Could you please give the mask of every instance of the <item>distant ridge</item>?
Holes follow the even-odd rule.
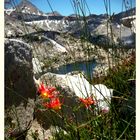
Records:
[[[58,11],[54,11],[52,12],[46,13],[47,16],[62,16]]]

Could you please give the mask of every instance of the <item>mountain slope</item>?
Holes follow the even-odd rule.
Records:
[[[98,45],[106,44],[114,42],[114,43],[118,44],[121,42],[126,45],[134,44],[135,42],[135,29],[134,31],[135,25],[135,8],[126,11],[109,17],[107,14],[95,15],[97,14],[92,14],[84,18],[79,16],[77,17],[73,15],[69,16],[64,16],[60,15],[57,11],[55,11],[51,13],[46,13],[46,14],[39,10],[37,7],[27,0],[22,0],[20,4],[17,5],[16,10],[9,10],[10,16],[11,17],[25,22],[25,24],[37,29],[38,32],[39,30],[46,31],[50,31],[64,33],[68,33],[73,35],[77,38],[78,38],[84,35],[85,36],[89,36],[90,40],[89,41]],[[108,18],[110,18],[112,23],[107,27]],[[85,22],[84,20],[86,20],[86,24]],[[112,38],[113,35],[113,40]]]
[[[18,12],[19,11],[23,13],[25,13],[37,15],[43,15],[43,12],[39,10],[36,6],[27,0],[22,0],[20,4],[16,6]]]

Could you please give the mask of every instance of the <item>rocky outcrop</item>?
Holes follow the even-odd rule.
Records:
[[[25,27],[25,24],[23,22],[16,19],[5,13],[4,17],[5,19],[5,29],[4,27],[5,34],[5,38],[15,38],[23,36],[29,33],[35,32],[35,31],[34,27],[33,27],[26,25]]]
[[[46,130],[43,128],[42,127],[37,121],[38,120],[34,120],[31,127],[28,131],[27,133],[26,140],[34,140],[36,138],[40,140],[52,140],[53,139],[53,135],[54,135],[60,132],[61,131],[62,133],[62,130],[65,135],[66,133],[66,131],[65,131],[61,128],[57,126],[56,127],[52,126],[49,126],[51,127],[47,130]]]
[[[32,58],[33,70],[34,74],[38,74],[42,72],[42,67],[45,65],[39,61],[38,58]]]
[[[32,54],[30,46],[25,43],[21,41],[9,39],[5,39],[5,121],[5,127],[7,131],[11,131],[9,132],[10,134],[9,135],[13,136],[17,136],[23,132],[29,127],[31,122],[33,119],[34,106],[35,92],[35,87],[33,79],[32,58]]]
[[[96,77],[107,76],[109,71],[109,68],[115,68],[116,65],[123,65],[124,60],[126,60],[127,58],[128,62],[135,53],[135,49],[118,48],[114,49],[116,48],[111,48],[105,51],[104,49],[98,49],[98,53],[101,55],[97,57],[96,60],[97,64],[93,71],[93,76]]]

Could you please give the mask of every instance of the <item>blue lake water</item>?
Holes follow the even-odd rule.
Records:
[[[86,75],[92,77],[93,69],[95,68],[96,64],[95,60],[90,61],[78,62],[74,63],[61,66],[57,69],[55,69],[51,70],[51,72],[59,74],[65,74],[76,71],[84,72]]]

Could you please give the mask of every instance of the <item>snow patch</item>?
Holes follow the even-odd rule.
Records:
[[[118,23],[117,28],[120,28],[120,25]]]
[[[75,95],[79,97],[80,98],[84,98],[88,97],[93,96],[93,97],[97,102],[97,106],[98,106],[100,110],[109,110],[111,101],[111,97],[113,96],[113,89],[109,89],[104,85],[102,84],[92,85],[86,80],[82,74],[74,75],[62,75],[56,74],[56,77],[60,77],[63,78],[63,79],[68,87],[75,93]]]
[[[67,52],[66,48],[63,46],[59,44],[55,41],[47,37],[44,38],[46,38],[55,46],[58,51],[63,52]]]
[[[13,31],[9,30],[7,32],[7,37],[11,37],[12,36],[12,32]]]
[[[10,15],[12,12],[16,10],[17,9],[11,8],[9,9],[4,9],[4,12],[6,12],[6,14]]]
[[[132,16],[130,16],[122,18],[122,20],[131,19],[136,19],[136,16],[134,15]]]
[[[41,14],[38,10],[37,15],[41,15]]]

